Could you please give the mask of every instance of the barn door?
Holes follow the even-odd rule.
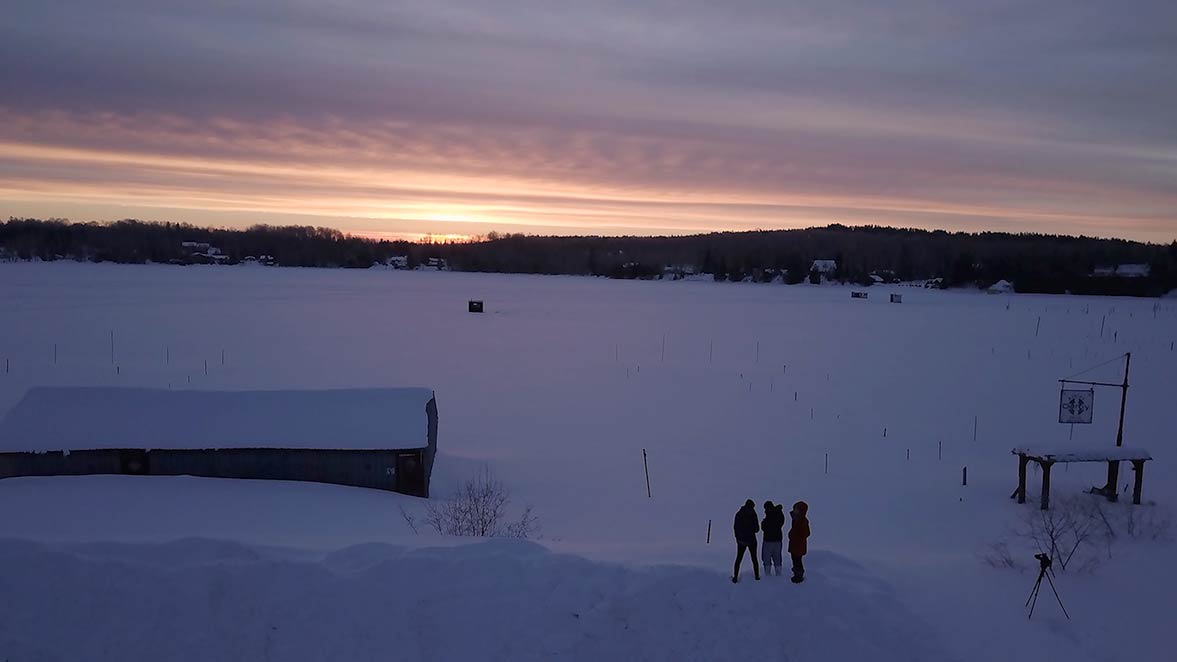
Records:
[[[417,496],[425,496],[425,486],[424,467],[419,453],[402,453],[397,455],[396,478],[396,492]]]

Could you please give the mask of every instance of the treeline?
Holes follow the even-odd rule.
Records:
[[[144,222],[128,220],[111,223],[71,223],[62,219],[39,220],[10,218],[8,222],[0,224],[0,254],[18,259],[67,260],[126,263],[166,263],[189,264],[208,260],[193,255],[199,251],[183,246],[184,242],[204,243],[216,248],[229,264],[239,263],[249,257],[271,256],[277,264],[287,266],[365,268],[394,254],[403,255],[412,248],[408,241],[377,241],[346,235],[338,230],[320,227],[255,225],[244,230],[213,229],[185,224]]]
[[[840,225],[794,230],[731,232],[675,237],[565,237],[492,234],[477,241],[453,243],[420,243],[368,240],[325,228],[254,226],[244,230],[210,229],[181,224],[123,221],[107,224],[12,219],[0,226],[0,246],[4,254],[20,259],[68,259],[132,263],[192,261],[192,250],[181,245],[185,241],[205,242],[218,248],[230,264],[254,256],[269,255],[280,265],[363,268],[404,255],[410,268],[434,258],[443,258],[452,270],[488,272],[589,275],[636,279],[704,273],[717,280],[800,282],[808,278],[814,260],[835,260],[838,268],[831,278],[866,285],[881,279],[903,281],[941,279],[944,286],[985,286],[1003,279],[1013,282],[1019,292],[1158,295],[1177,289],[1177,241],[1164,245],[1122,240],[1035,234],[971,233]],[[1091,277],[1097,267],[1147,263],[1150,274],[1141,278]]]

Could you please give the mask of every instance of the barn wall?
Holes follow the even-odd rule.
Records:
[[[123,473],[119,450],[90,450],[65,453],[60,451],[48,452],[0,453],[0,478],[27,476],[111,474]]]
[[[430,399],[426,406],[426,410],[428,423],[427,433],[428,443],[422,458],[425,469],[425,492],[424,496],[428,497],[430,489],[430,484],[437,448],[438,422],[438,411],[435,397]]]
[[[427,449],[354,451],[346,450],[262,449],[165,450],[112,449],[108,450],[35,453],[0,453],[0,478],[23,476],[108,474],[142,473],[149,475],[190,475],[207,477],[309,481],[397,491],[397,456],[407,453],[417,454],[425,468],[424,493],[413,496],[428,496],[429,464],[427,460]],[[128,465],[128,456],[147,459],[140,464]]]

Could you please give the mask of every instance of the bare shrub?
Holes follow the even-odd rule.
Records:
[[[1021,572],[1025,570],[1026,565],[1014,559],[1007,544],[1003,542],[998,542],[990,545],[982,552],[977,556],[981,561],[991,567],[999,569],[1012,569]]]
[[[1083,496],[1057,499],[1050,510],[1033,510],[1024,512],[1019,525],[1014,531],[1015,536],[1032,544],[1039,552],[1047,554],[1057,561],[1059,569],[1063,571],[1083,572],[1092,570],[1101,562],[1102,556],[1098,553],[1101,548],[1108,558],[1111,554],[1110,540],[1114,537],[1114,527],[1108,524],[1109,519],[1099,501]]]
[[[1123,533],[1126,538],[1155,541],[1167,541],[1171,539],[1171,518],[1166,510],[1154,504],[1136,506],[1130,505],[1115,508],[1112,516],[1113,526]]]
[[[444,499],[427,502],[424,523],[443,535],[485,537],[532,538],[538,536],[541,528],[531,506],[526,506],[518,518],[510,518],[508,507],[511,501],[510,490],[492,475],[489,469],[485,469],[466,481]]]

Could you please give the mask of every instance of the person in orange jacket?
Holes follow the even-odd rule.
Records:
[[[790,512],[791,526],[788,535],[788,551],[791,557],[793,573],[791,580],[795,584],[804,581],[804,572],[803,557],[807,551],[807,539],[811,533],[807,517],[808,505],[803,501],[797,501]]]

